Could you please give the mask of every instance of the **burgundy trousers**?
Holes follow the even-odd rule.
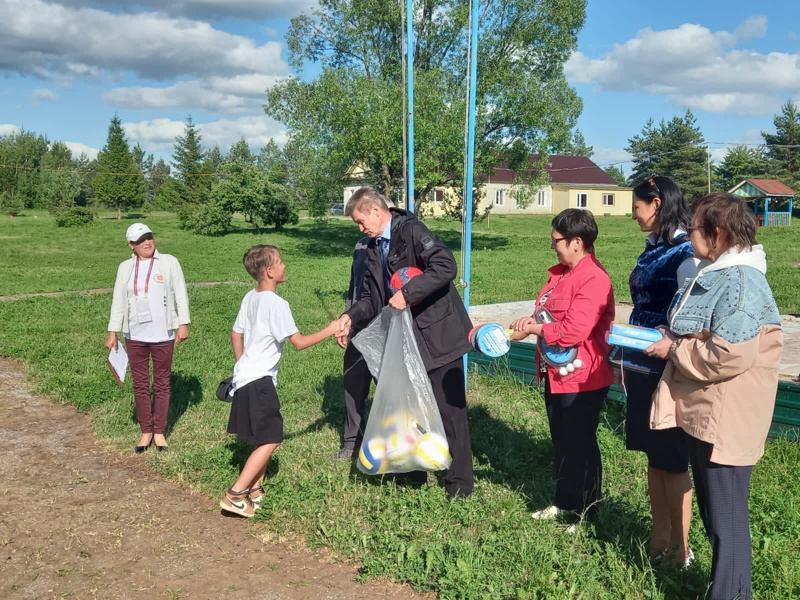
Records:
[[[135,406],[138,420],[142,433],[151,433],[164,434],[166,426],[171,393],[170,386],[170,379],[174,347],[174,340],[157,343],[140,342],[128,338],[126,345],[133,382]],[[153,365],[153,386],[155,393],[155,402],[151,405],[150,382],[150,360],[151,356]]]

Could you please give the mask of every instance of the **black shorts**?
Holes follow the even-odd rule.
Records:
[[[684,431],[679,427],[657,430],[650,429],[650,419],[652,396],[660,380],[660,375],[645,375],[630,371],[625,371],[625,387],[627,391],[625,432],[627,449],[645,452],[648,458],[648,465],[654,468],[676,473],[687,472],[689,463],[688,440]]]
[[[280,402],[273,383],[272,377],[267,376],[247,384],[242,388],[236,390],[233,397],[227,432],[237,435],[239,441],[249,443],[255,446],[271,443],[280,443],[284,440],[283,425],[283,420],[280,410]]]

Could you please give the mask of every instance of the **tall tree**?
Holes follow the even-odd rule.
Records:
[[[186,122],[183,135],[176,137],[173,152],[173,165],[178,172],[178,180],[182,183],[184,188],[183,197],[185,201],[194,204],[202,203],[207,200],[210,187],[209,177],[202,177],[205,154],[201,145],[202,137],[199,130],[194,124],[191,116],[188,116]]]
[[[708,181],[707,176],[708,158],[703,136],[690,109],[681,117],[676,116],[668,122],[662,119],[658,126],[654,126],[652,119],[648,120],[641,133],[630,138],[627,150],[633,157],[633,169],[628,181],[634,186],[650,174],[655,174],[671,177],[681,187],[689,201],[700,197],[708,191]]]
[[[0,168],[0,189],[6,190],[14,201],[20,199],[26,209],[36,207],[39,196],[38,191],[41,179],[39,170],[43,157],[48,152],[49,143],[46,137],[24,130],[1,140],[0,146],[0,157],[2,164],[10,166]]]
[[[227,157],[227,162],[237,162],[243,165],[252,165],[256,163],[256,157],[252,154],[248,145],[244,137],[243,137],[233,145],[230,150]]]
[[[626,179],[623,173],[616,165],[610,165],[606,167],[605,166],[604,171],[614,179],[615,179],[620,186],[625,186],[627,183]]]
[[[776,130],[775,134],[765,132],[761,133],[765,143],[769,145],[767,153],[774,163],[774,170],[779,178],[783,179],[785,183],[797,189],[800,184],[800,115],[797,104],[787,101],[781,108],[781,112],[774,117],[774,123]]]
[[[127,210],[140,206],[144,200],[144,182],[142,173],[130,149],[119,117],[115,115],[111,120],[106,145],[98,154],[98,172],[93,182],[96,197],[99,202],[107,206],[116,208],[119,220],[123,209]]]
[[[770,165],[763,148],[750,148],[742,144],[729,149],[720,165],[715,169],[721,189],[729,190],[746,178],[762,178],[768,174]]]
[[[379,0],[320,0],[318,8],[293,19],[287,36],[290,63],[299,73],[306,61],[320,64],[320,74],[313,80],[288,79],[268,90],[265,112],[288,126],[290,141],[326,169],[345,169],[356,160],[366,165],[377,187],[388,194],[401,183],[403,172],[403,22],[399,3]],[[529,170],[531,154],[546,154],[552,140],[567,140],[583,105],[565,79],[562,66],[576,46],[576,37],[585,20],[585,0],[506,0],[481,6],[477,88],[476,161],[480,172],[489,174],[501,161],[522,172]],[[415,70],[415,197],[422,198],[435,186],[462,183],[469,10],[465,4],[442,0],[416,0],[415,5],[415,42],[412,47]],[[318,177],[332,181],[345,172],[318,172]],[[324,182],[307,186],[311,191],[326,187]],[[288,163],[304,170],[301,163]],[[303,180],[308,172],[293,178]],[[314,202],[323,200],[314,192]]]
[[[582,156],[590,158],[594,154],[593,147],[586,145],[585,139],[582,133],[576,129],[570,141],[563,150],[564,154],[575,156]]]

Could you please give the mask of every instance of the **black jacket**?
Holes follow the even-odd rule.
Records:
[[[468,335],[472,325],[461,299],[453,283],[457,273],[457,264],[450,249],[410,212],[392,207],[391,239],[387,260],[390,275],[403,267],[415,266],[424,272],[403,286],[402,291],[411,308],[416,340],[425,367],[429,371],[449,363],[471,350]],[[370,240],[366,250],[367,268],[360,300],[353,302],[346,312],[351,318],[353,329],[362,329],[379,313],[388,301],[384,287],[380,252],[375,238]]]

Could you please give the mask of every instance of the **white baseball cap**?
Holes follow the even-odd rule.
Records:
[[[152,230],[146,225],[142,223],[134,223],[127,229],[126,234],[126,240],[131,243],[137,242],[140,238],[147,234],[152,234]]]

